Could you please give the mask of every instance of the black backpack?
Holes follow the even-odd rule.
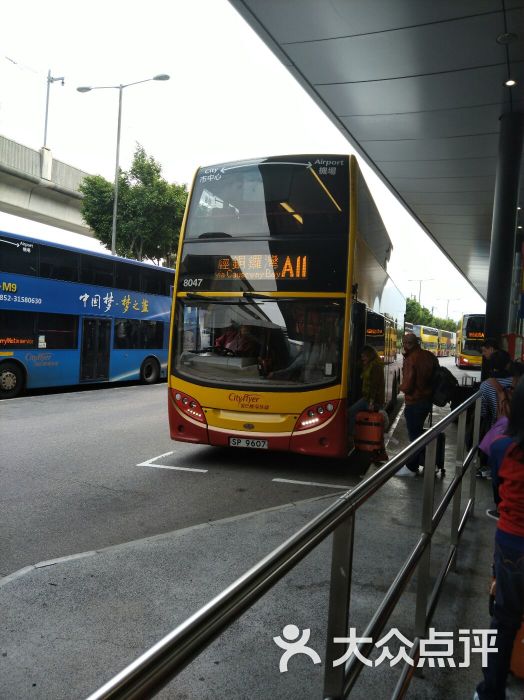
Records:
[[[433,390],[432,395],[432,403],[437,406],[442,407],[451,402],[455,391],[459,384],[458,380],[456,378],[448,368],[440,366],[437,359],[435,357],[436,363],[432,379]]]

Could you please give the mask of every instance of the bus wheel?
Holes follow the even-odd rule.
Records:
[[[19,396],[24,387],[24,375],[22,369],[18,364],[11,362],[5,362],[0,365],[0,398],[13,398]]]
[[[141,367],[140,374],[141,381],[146,384],[152,384],[158,382],[160,375],[160,368],[158,362],[155,358],[149,357],[144,360]]]

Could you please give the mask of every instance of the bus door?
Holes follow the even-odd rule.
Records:
[[[360,357],[363,346],[366,344],[366,306],[362,302],[352,302],[351,315],[350,343],[349,354],[349,371],[348,375],[349,387],[349,399],[352,404],[361,396],[361,379],[360,375],[361,371]]]
[[[111,324],[111,320],[102,318],[83,318],[81,359],[80,368],[80,381],[103,381],[109,379],[109,367]]]

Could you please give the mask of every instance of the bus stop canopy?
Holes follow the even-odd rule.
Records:
[[[445,254],[481,295],[486,298],[495,181],[499,144],[500,116],[523,111],[524,43],[521,30],[524,25],[524,7],[519,0],[442,0],[433,3],[416,0],[368,0],[364,2],[297,0],[229,0],[236,9],[264,41],[400,201],[401,200]],[[505,86],[509,77],[517,81],[516,87]],[[521,176],[520,202],[524,201]]]

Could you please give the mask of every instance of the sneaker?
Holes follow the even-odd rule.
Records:
[[[405,464],[400,470],[396,472],[395,476],[405,477],[405,476],[409,477],[409,476],[413,477],[417,476],[418,472],[418,469],[417,471],[413,471],[409,469]]]
[[[476,474],[477,478],[491,478],[491,469],[487,467],[483,467],[478,469],[477,468]]]
[[[499,511],[496,509],[489,509],[487,510],[486,511],[486,515],[491,518],[495,520],[498,520],[499,518]]]

